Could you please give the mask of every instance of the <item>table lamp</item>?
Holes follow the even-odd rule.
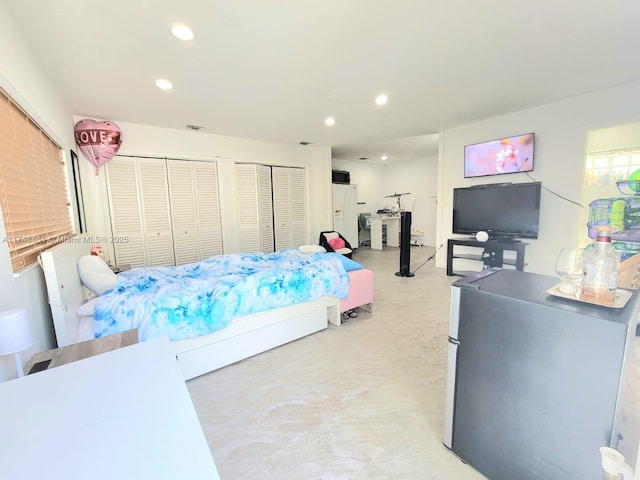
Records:
[[[14,354],[18,377],[22,377],[24,374],[22,362],[19,355],[19,352],[31,346],[33,342],[26,309],[13,309],[0,312],[0,355],[5,355]]]

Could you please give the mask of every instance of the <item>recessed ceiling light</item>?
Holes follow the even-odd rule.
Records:
[[[333,117],[329,117],[325,119],[325,124],[328,126],[333,126],[336,122],[335,118]]]
[[[155,83],[155,85],[159,88],[163,90],[169,90],[173,88],[173,86],[171,82],[165,79],[157,79]]]
[[[386,155],[382,155],[381,157],[381,161],[382,159],[383,161],[388,159],[388,156]]]
[[[383,105],[387,103],[388,99],[387,95],[383,94],[380,94],[380,95],[376,97],[375,102],[378,105]]]
[[[171,32],[174,36],[182,40],[188,41],[193,39],[194,37],[193,31],[186,25],[182,24],[176,24],[172,26]]]

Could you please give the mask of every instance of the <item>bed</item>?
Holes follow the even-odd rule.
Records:
[[[329,322],[340,326],[340,298],[324,295],[318,299],[252,314],[235,316],[229,325],[213,333],[198,337],[175,340],[171,343],[185,380],[195,377],[327,328]],[[57,342],[59,347],[93,338],[93,319],[89,316],[78,316],[77,311],[87,301],[88,293],[80,278],[77,265],[79,260],[88,254],[91,238],[86,236],[77,236],[41,254],[41,265],[44,272]]]

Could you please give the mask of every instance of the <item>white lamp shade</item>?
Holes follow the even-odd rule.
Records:
[[[0,312],[0,355],[14,354],[31,346],[33,342],[26,309],[14,309]]]

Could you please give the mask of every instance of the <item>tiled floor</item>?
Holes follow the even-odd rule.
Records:
[[[435,250],[431,247],[411,247],[413,278],[394,276],[399,269],[399,249],[389,247],[381,252],[362,247],[353,258],[375,272],[375,299],[372,313],[362,312],[339,327],[330,325],[328,329],[187,382],[222,480],[392,479],[469,480],[485,478],[443,447],[446,364],[450,285],[457,277],[449,277],[431,261],[421,266]],[[636,337],[635,403],[627,405],[629,418],[640,423],[636,410],[640,404],[640,339]]]
[[[339,327],[331,325],[325,330],[244,361],[189,381],[188,385],[222,480],[275,479],[426,479],[455,480],[484,478],[443,447],[444,410],[450,278],[434,266],[433,260],[418,269],[414,278],[397,277],[393,273],[399,270],[399,249],[390,247],[380,252],[363,247],[353,258],[375,272],[375,299],[372,313],[362,312]],[[411,247],[412,270],[417,269],[435,250],[429,247]]]

